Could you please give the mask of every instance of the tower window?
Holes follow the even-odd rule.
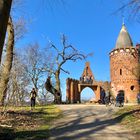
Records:
[[[120,75],[122,75],[122,69],[120,69]]]
[[[133,84],[130,88],[133,92],[134,89],[134,86]]]

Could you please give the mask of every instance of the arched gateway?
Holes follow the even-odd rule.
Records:
[[[90,63],[88,62],[86,62],[84,70],[82,76],[81,75],[80,80],[77,80],[69,78],[66,81],[66,97],[67,103],[80,103],[81,101],[81,93],[84,88],[88,87],[92,89],[94,91],[95,95],[95,99],[96,101],[100,100],[101,96],[101,89],[107,90],[106,89],[108,88],[109,84],[108,82],[96,81],[92,72],[90,68]]]

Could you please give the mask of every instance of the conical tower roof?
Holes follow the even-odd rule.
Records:
[[[124,22],[123,24],[118,37],[116,43],[116,48],[124,48],[133,46],[133,43],[131,38],[126,28]]]

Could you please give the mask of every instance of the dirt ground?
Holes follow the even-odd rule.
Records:
[[[120,119],[122,119],[122,117],[114,117],[112,114],[120,108],[113,107],[109,107],[98,105],[60,105],[56,106],[59,107],[63,112],[63,118],[60,119],[55,122],[54,121],[50,130],[50,136],[49,140],[140,140],[140,135],[137,135],[132,132],[119,124]]]

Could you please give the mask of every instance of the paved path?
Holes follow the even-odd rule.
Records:
[[[118,108],[95,105],[59,105],[60,109],[62,110],[64,115],[62,119],[60,119],[52,124],[51,133],[51,138],[50,136],[49,140],[138,140],[138,138],[134,137],[134,135],[124,128],[123,128],[117,123],[119,118],[115,119],[111,119],[111,114]]]

